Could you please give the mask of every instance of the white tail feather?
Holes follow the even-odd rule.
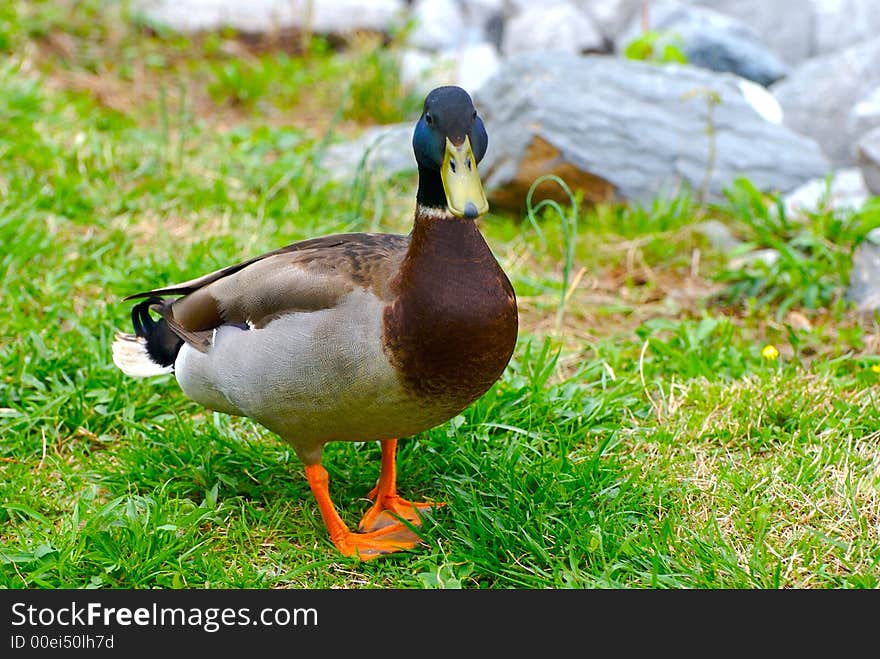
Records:
[[[162,366],[153,361],[147,352],[146,341],[142,338],[131,334],[117,333],[116,338],[112,346],[112,355],[115,365],[127,375],[134,377],[148,377],[170,373],[174,369],[170,366]]]

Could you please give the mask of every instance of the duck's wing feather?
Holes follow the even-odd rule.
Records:
[[[400,235],[359,233],[333,235],[302,241],[185,282],[128,296],[127,299],[180,295],[179,299],[151,306],[165,318],[171,330],[186,342],[203,351],[210,347],[210,331],[224,324],[238,324],[259,329],[285,313],[314,311],[331,308],[343,297],[357,287],[366,288],[383,300],[388,294],[388,283],[399,267],[409,243],[409,237]]]

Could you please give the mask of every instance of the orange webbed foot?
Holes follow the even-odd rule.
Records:
[[[347,556],[357,556],[363,561],[369,560],[403,550],[412,549],[422,541],[419,535],[410,528],[398,522],[391,526],[387,526],[378,530],[364,533],[358,532],[349,532],[332,538],[333,543],[341,553]]]
[[[415,527],[421,526],[424,512],[446,505],[438,502],[410,502],[396,495],[396,438],[381,441],[382,457],[379,481],[367,496],[376,501],[362,518],[358,532],[351,532],[336,510],[329,495],[329,478],[327,472],[319,463],[307,464],[305,468],[307,478],[332,541],[339,551],[347,556],[357,556],[362,560],[368,560],[399,551],[413,548],[422,541]]]
[[[366,495],[375,502],[363,517],[359,525],[359,532],[372,532],[396,526],[406,528],[405,520],[410,526],[421,526],[423,513],[445,505],[438,502],[411,502],[398,496],[396,490],[396,459],[397,439],[390,439],[381,441],[382,458],[380,475],[377,485]]]
[[[329,478],[325,469],[319,464],[312,464],[305,467],[307,478],[333,543],[341,553],[347,556],[357,556],[362,560],[368,560],[399,551],[413,548],[422,541],[412,527],[396,520],[391,524],[363,533],[351,532],[337,512],[330,498],[328,488]]]
[[[359,532],[372,532],[395,526],[407,528],[402,519],[414,526],[421,526],[423,514],[437,508],[444,506],[443,502],[411,502],[394,494],[377,496],[378,487],[372,489],[367,497],[376,500],[374,504],[365,514],[361,520],[358,528]]]

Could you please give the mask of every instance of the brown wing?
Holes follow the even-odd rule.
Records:
[[[210,345],[210,331],[225,323],[247,324],[259,328],[281,315],[293,311],[313,311],[333,307],[339,299],[356,287],[370,288],[382,300],[388,296],[388,282],[396,272],[409,244],[409,237],[392,234],[360,234],[333,235],[302,241],[185,282],[128,296],[125,300],[164,295],[179,295],[184,296],[154,309],[163,315],[173,332],[202,351]]]

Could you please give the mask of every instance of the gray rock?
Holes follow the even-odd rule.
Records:
[[[689,64],[720,72],[731,72],[766,86],[787,75],[790,69],[764,44],[753,30],[739,20],[707,8],[689,6],[670,0],[651,4],[650,29],[668,35],[667,39],[674,42],[679,41]],[[622,53],[628,43],[635,39],[643,32],[640,17],[636,19],[618,39],[617,50]]]
[[[577,4],[599,29],[605,40],[610,44],[615,43],[623,30],[628,26],[639,13],[644,0],[578,0]]]
[[[858,211],[864,204],[870,195],[861,171],[857,168],[846,168],[837,171],[829,178],[819,178],[808,181],[785,196],[783,202],[787,217],[794,218],[825,209],[840,211]]]
[[[386,176],[407,172],[416,172],[418,167],[413,152],[412,146],[413,124],[407,123],[379,126],[368,129],[356,140],[339,143],[328,148],[320,165],[333,179],[341,181],[354,179],[362,166],[369,170],[371,176]]]
[[[800,63],[812,55],[814,34],[815,14],[812,3],[802,1],[794,3],[790,0],[691,0],[691,4],[707,7],[736,18],[753,29],[761,41],[765,44],[786,63],[792,66]]]
[[[818,56],[839,51],[858,43],[876,37],[880,32],[880,6],[876,0],[811,0],[816,12],[814,47],[811,54]]]
[[[599,30],[585,13],[569,2],[563,2],[547,6],[538,3],[533,4],[510,19],[505,26],[502,44],[502,52],[507,55],[525,52],[551,50],[573,53],[598,52],[605,50],[605,41]]]
[[[535,53],[509,58],[475,96],[489,130],[490,147],[480,168],[493,202],[500,207],[521,209],[529,186],[541,174],[554,173],[584,192],[586,201],[634,200],[645,204],[657,195],[674,195],[682,185],[698,190],[705,187],[710,198],[716,198],[738,176],[748,177],[759,189],[785,192],[828,171],[828,163],[814,142],[763,118],[742,93],[743,85],[759,86],[736,77],[687,66],[659,66],[607,56],[577,56],[558,53]],[[540,187],[536,199],[553,195],[550,183]],[[712,141],[708,135],[710,104],[715,135]],[[719,104],[708,102],[716,94]]]
[[[183,33],[192,33],[230,27],[249,33],[262,33],[284,28],[299,28],[325,34],[349,33],[359,30],[387,31],[390,26],[400,23],[406,7],[405,0],[372,0],[367,3],[356,0],[322,0],[318,2],[311,0],[132,0],[132,11],[143,16],[147,21],[157,23]]]
[[[855,305],[858,311],[869,313],[880,309],[880,229],[875,229],[867,234],[865,239],[856,249],[853,256],[853,265],[850,275],[850,281],[846,296],[846,299]]]
[[[868,189],[873,195],[880,195],[880,128],[877,128],[864,135],[857,145],[857,151],[862,174]]]
[[[847,166],[854,162],[854,147],[859,135],[853,133],[848,121],[848,115],[855,104],[880,84],[880,37],[839,52],[810,60],[798,67],[784,80],[774,85],[772,91],[783,107],[785,124],[796,131],[813,138],[819,143],[828,157],[837,165]]]

